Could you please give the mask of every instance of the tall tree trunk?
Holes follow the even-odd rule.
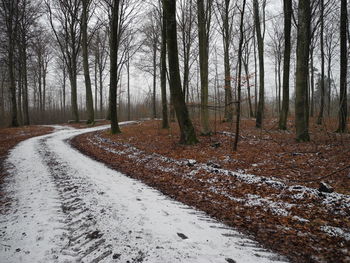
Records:
[[[240,30],[240,36],[238,54],[238,75],[237,96],[236,121],[236,128],[235,139],[233,149],[235,151],[237,151],[239,136],[240,123],[241,111],[241,88],[242,58],[242,53],[243,41],[244,35],[243,37],[244,31],[244,14],[245,10],[246,0],[243,0],[243,5],[241,13]]]
[[[127,52],[126,66],[127,72],[127,117],[130,122],[131,119],[131,110],[130,93],[130,55],[128,50]]]
[[[166,81],[167,68],[166,67],[166,54],[167,50],[166,37],[166,21],[165,16],[166,18],[165,9],[163,5],[162,12],[162,22],[161,49],[161,59],[160,63],[161,67],[161,77],[160,75],[161,83],[161,90],[162,110],[162,128],[165,129],[169,128],[168,113],[167,102]]]
[[[341,6],[340,29],[340,55],[341,59],[340,64],[340,90],[339,113],[339,123],[338,132],[346,132],[347,130],[347,74],[348,56],[347,51],[348,53],[347,46],[347,23],[348,19],[347,12],[347,0],[341,0]]]
[[[204,7],[204,0],[197,0],[198,16],[198,26],[199,48],[200,74],[201,82],[201,127],[201,131],[202,135],[209,135],[211,132],[209,126],[209,120],[208,97],[209,97],[208,90],[208,70],[209,48],[209,23],[208,19],[210,19],[208,14],[209,10],[209,6]]]
[[[225,121],[229,122],[232,121],[233,115],[233,103],[232,98],[231,77],[230,54],[230,42],[231,34],[230,36],[229,14],[230,0],[225,0],[225,12],[223,22],[223,34],[224,56],[224,61],[225,83],[225,107],[224,111],[225,115]]]
[[[17,108],[16,91],[16,86],[14,68],[15,68],[14,55],[14,44],[12,32],[9,33],[8,54],[8,65],[9,79],[10,85],[11,105],[11,125],[12,127],[16,127],[19,125],[18,120],[17,114],[18,114]],[[11,32],[12,30],[12,25],[11,27]]]
[[[43,105],[42,84],[42,57],[41,52],[39,49],[38,60],[38,84],[39,102],[39,109],[42,113],[43,109]]]
[[[66,111],[66,76],[67,78],[66,73],[67,75],[66,71],[66,67],[63,61],[63,88],[62,86],[63,90],[63,112],[65,117]]]
[[[23,123],[24,125],[28,125],[30,124],[29,113],[28,91],[28,81],[27,62],[27,49],[25,41],[25,38],[23,42],[22,40],[23,45],[22,50],[22,60],[23,72],[23,76],[22,81],[23,79]]]
[[[21,58],[19,57],[17,65],[18,69],[17,75],[18,74],[17,78],[18,86],[17,102],[18,110],[18,121],[21,126],[23,123],[22,97],[23,85],[23,81],[22,79],[23,75],[22,71]]]
[[[72,58],[72,65],[69,69],[69,74],[71,89],[71,103],[72,117],[74,121],[78,123],[79,121],[79,115],[77,97],[77,64],[75,58]]]
[[[113,0],[112,8],[111,12],[110,45],[110,77],[109,106],[111,125],[111,134],[121,133],[118,123],[117,106],[117,97],[116,99],[117,94],[118,74],[118,31],[119,9],[119,0]]]
[[[247,85],[248,100],[249,112],[249,116],[250,118],[254,117],[254,114],[252,104],[251,95],[250,84],[249,67],[248,65],[249,61],[249,57],[247,57],[247,61],[243,63],[244,65],[245,72]]]
[[[328,62],[327,74],[328,82],[327,81],[328,86],[327,101],[327,113],[328,117],[330,116],[331,102],[331,88],[332,84],[331,79],[331,66],[332,58],[331,53],[329,53]]]
[[[100,102],[100,113],[102,117],[103,115],[103,71],[102,67],[99,66],[99,86]],[[97,105],[96,106],[97,108]]]
[[[296,137],[297,141],[308,141],[310,140],[308,128],[307,117],[308,119],[306,106],[307,106],[308,73],[309,51],[310,42],[311,34],[310,30],[311,24],[311,15],[310,0],[299,1],[298,14],[298,24],[297,47],[297,58],[296,81],[296,100],[295,111],[296,133]]]
[[[87,124],[91,124],[94,123],[94,115],[93,98],[91,86],[91,82],[89,69],[89,65],[88,56],[89,58],[88,49],[88,35],[87,31],[88,23],[90,0],[83,0],[82,3],[83,8],[82,15],[82,43],[83,61],[84,75],[86,92],[86,96],[87,118]]]
[[[42,107],[42,111],[45,112],[46,108],[46,84],[47,70],[47,66],[46,62],[43,62],[42,77],[43,83],[42,81],[43,85],[43,90]]]
[[[258,116],[257,115],[258,97],[258,79],[257,74],[258,70],[257,67],[258,65],[257,60],[256,43],[256,39],[255,34],[253,38],[254,52],[254,73],[255,71],[254,80],[254,99],[254,117]]]
[[[198,142],[196,136],[194,128],[190,119],[188,111],[183,93],[181,86],[181,82],[179,69],[178,48],[177,44],[177,40],[176,7],[176,1],[170,0],[163,0],[163,6],[165,10],[166,28],[167,41],[168,53],[169,73],[170,77],[170,89],[180,129],[180,143],[189,145],[194,144]]]
[[[311,83],[310,106],[310,116],[313,117],[314,115],[314,92],[315,88],[314,77],[314,61],[313,57],[314,47],[311,47],[310,50],[310,58],[311,76]]]
[[[324,0],[320,0],[320,11],[321,9],[320,16],[320,22],[321,20],[320,27],[320,39],[321,59],[321,82],[320,86],[321,90],[321,96],[320,98],[321,102],[320,109],[317,121],[317,125],[321,125],[323,121],[324,110],[325,100],[325,62],[324,43]]]
[[[254,8],[254,17],[256,32],[258,45],[259,65],[259,99],[257,112],[256,121],[256,127],[258,128],[262,128],[263,117],[264,113],[264,43],[261,30],[259,11],[259,7],[258,0],[254,0],[253,2]]]
[[[291,33],[292,11],[292,0],[283,0],[284,8],[284,32],[285,38],[284,49],[283,72],[283,90],[282,109],[280,114],[279,125],[279,129],[286,130],[287,128],[287,121],[289,110],[289,93],[290,71],[290,67],[291,45]]]
[[[156,88],[157,70],[157,43],[153,43],[153,89],[152,106],[152,115],[153,119],[156,119],[157,115],[156,110]]]
[[[95,106],[94,108],[95,114],[97,117],[98,113],[98,95],[98,61],[98,57],[97,53],[99,53],[95,51],[94,72],[94,84],[95,90],[94,105]]]

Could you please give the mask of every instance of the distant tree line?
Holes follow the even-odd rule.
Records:
[[[148,1],[126,0],[0,0],[0,88],[1,118],[10,113],[10,126],[28,125],[37,115],[79,122],[83,113],[87,123],[94,123],[96,116],[110,119],[112,133],[119,133],[118,118],[131,119],[140,116],[137,112],[144,111],[152,118],[162,117],[162,128],[169,128],[169,122],[177,119],[181,132],[180,143],[193,144],[198,140],[191,120],[199,116],[202,136],[212,134],[211,117],[218,112],[223,121],[236,123],[236,139],[233,147],[237,149],[242,114],[256,120],[256,128],[262,128],[268,111],[279,119],[278,128],[284,130],[288,128],[288,118],[294,110],[295,114],[296,140],[301,141],[310,141],[309,129],[310,117],[315,117],[316,124],[323,125],[325,116],[338,117],[337,132],[346,132],[348,117],[348,62],[350,41],[348,12],[349,8],[347,0],[283,0],[283,6],[279,12],[267,0],[166,0]],[[152,78],[148,93],[141,96],[145,102],[134,103],[132,95],[135,91],[134,72],[143,72],[147,79]],[[273,74],[274,84],[266,79],[266,72]],[[80,81],[86,89],[82,92],[78,89]],[[273,63],[273,69],[267,67],[267,60]],[[268,92],[275,94],[273,99],[267,97]]]

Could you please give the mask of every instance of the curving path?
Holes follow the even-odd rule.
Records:
[[[107,126],[78,130],[56,126],[55,133],[26,140],[12,150],[6,162],[10,174],[5,187],[6,193],[12,200],[0,218],[0,262],[156,262],[162,263],[191,262],[242,262],[246,263],[271,262],[286,262],[285,258],[263,249],[254,241],[231,228],[220,223],[201,212],[173,200],[140,182],[132,179],[87,157],[71,147],[68,140],[80,134],[107,128]]]

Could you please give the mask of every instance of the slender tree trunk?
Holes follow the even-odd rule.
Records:
[[[256,121],[256,127],[258,128],[262,128],[263,117],[264,113],[264,45],[261,30],[259,11],[259,7],[258,0],[254,0],[253,2],[254,8],[254,17],[256,32],[258,45],[259,63],[259,99],[257,112]]]
[[[328,117],[330,116],[331,102],[331,83],[332,85],[331,78],[331,63],[332,59],[331,57],[331,53],[329,53],[328,64],[327,75],[328,81],[327,85],[328,84],[327,102],[327,111]]]
[[[225,121],[230,122],[232,121],[233,115],[232,93],[231,82],[231,76],[230,53],[230,37],[231,37],[230,33],[229,16],[230,0],[225,0],[225,13],[223,21],[223,34],[224,56],[224,61],[225,83],[225,111],[224,109],[225,115]]]
[[[117,108],[117,97],[116,99],[117,94],[118,72],[118,66],[117,68],[118,60],[118,37],[117,33],[118,31],[119,9],[119,0],[113,0],[112,4],[113,2],[111,13],[110,46],[110,88],[109,107],[111,123],[111,134],[121,133],[118,123]]]
[[[39,109],[42,113],[43,109],[43,105],[42,84],[42,58],[41,51],[39,51],[38,60],[38,84],[39,102]]]
[[[166,54],[167,50],[166,37],[167,39],[166,32],[166,21],[165,16],[166,18],[165,9],[163,5],[162,12],[163,12],[162,17],[162,29],[161,42],[162,40],[161,47],[161,59],[160,63],[161,67],[161,77],[160,75],[161,81],[161,90],[162,110],[162,128],[165,129],[169,128],[168,113],[167,102],[166,81],[167,68],[166,67]]]
[[[297,58],[296,81],[296,101],[295,110],[296,132],[296,138],[298,142],[306,141],[310,140],[308,128],[307,117],[307,100],[308,78],[308,73],[309,51],[311,32],[310,33],[311,21],[311,15],[310,0],[299,1],[298,14],[298,25],[297,48]]]
[[[18,122],[17,111],[16,90],[14,67],[15,62],[14,61],[14,41],[12,41],[12,36],[8,37],[10,38],[8,50],[8,65],[9,79],[10,85],[11,105],[11,125],[12,127],[16,127],[20,124]],[[12,35],[12,31],[10,34]]]
[[[99,86],[100,102],[100,113],[102,117],[103,115],[103,70],[101,66],[99,66]]]
[[[88,56],[89,58],[88,49],[88,36],[87,29],[88,25],[89,9],[90,1],[92,0],[83,0],[82,3],[83,8],[82,15],[82,43],[83,61],[84,77],[85,81],[86,95],[87,119],[87,124],[91,124],[94,123],[94,113],[93,98],[91,86],[91,82],[89,69],[89,65]]]
[[[20,56],[18,62],[17,66],[18,68],[17,74],[18,74],[17,78],[18,86],[17,100],[18,114],[18,121],[21,126],[23,123],[22,99],[23,83],[22,77],[23,77],[21,61],[21,60]]]
[[[320,26],[320,39],[321,59],[321,86],[320,84],[321,90],[321,102],[320,109],[317,121],[317,125],[321,125],[323,121],[324,110],[325,100],[325,63],[324,44],[324,0],[320,0],[320,11],[321,9],[320,18],[321,21]]]
[[[313,55],[314,49],[315,48],[311,47],[310,54],[311,59],[310,57],[311,76],[311,83],[310,106],[310,116],[314,117],[314,91],[315,87],[314,78],[314,62]]]
[[[247,55],[247,61],[243,63],[246,77],[247,86],[248,100],[249,112],[249,116],[250,118],[254,117],[254,114],[252,104],[251,96],[250,83],[249,68],[248,64],[249,62],[249,58]]]
[[[256,38],[254,35],[253,39],[254,49],[254,73],[255,71],[254,80],[255,83],[254,88],[254,117],[258,116],[257,115],[258,96],[258,77],[257,73],[258,71],[257,67],[258,65],[257,60],[256,43]]]
[[[241,13],[240,30],[240,36],[238,54],[238,82],[237,89],[238,95],[237,102],[236,123],[236,128],[235,139],[233,149],[235,151],[237,151],[239,136],[240,125],[241,109],[241,88],[242,58],[242,51],[243,41],[244,35],[243,37],[244,31],[244,14],[245,10],[246,0],[243,0],[243,5]]]
[[[289,93],[290,71],[290,67],[291,45],[291,33],[292,11],[292,0],[283,0],[284,8],[284,30],[285,38],[284,49],[283,72],[283,90],[282,109],[280,114],[279,125],[279,129],[286,130],[287,128],[287,121],[289,110]]]
[[[94,105],[95,115],[98,115],[98,97],[98,60],[97,62],[98,56],[96,51],[95,53],[94,70],[94,80],[95,92],[95,96],[94,101],[95,99]]]
[[[47,71],[47,67],[44,61],[43,66],[42,73],[43,87],[42,85],[43,89],[43,93],[42,106],[42,111],[45,112],[46,108],[46,81]]]
[[[153,90],[152,107],[152,113],[153,119],[155,119],[157,118],[156,105],[156,88],[157,70],[157,44],[155,43],[153,43]]]
[[[28,81],[27,62],[27,50],[25,41],[23,41],[24,45],[22,48],[22,52],[23,58],[22,56],[23,75],[23,89],[24,87],[23,94],[23,123],[24,125],[28,125],[30,124],[29,113],[28,91]]]
[[[72,117],[74,121],[74,122],[78,123],[79,122],[79,118],[77,98],[77,72],[76,62],[74,58],[72,58],[72,66],[69,70],[69,74],[71,89],[71,103]]]
[[[340,64],[340,90],[339,113],[339,126],[337,131],[342,133],[347,131],[347,113],[348,115],[347,108],[347,74],[348,56],[347,51],[348,53],[347,46],[347,23],[348,19],[347,12],[347,0],[341,0],[341,6],[340,29],[340,55],[341,59]]]
[[[196,136],[194,128],[191,121],[189,117],[188,111],[183,93],[181,86],[181,82],[179,69],[178,50],[177,42],[176,5],[176,1],[170,0],[163,0],[163,5],[165,10],[166,28],[167,41],[168,53],[169,73],[170,77],[170,89],[179,125],[181,134],[180,139],[180,143],[189,145],[194,144],[198,142]]]
[[[204,4],[204,0],[197,0],[198,16],[198,26],[199,48],[200,74],[201,82],[201,126],[202,132],[201,130],[202,135],[209,135],[211,132],[209,126],[209,119],[208,98],[209,97],[208,90],[208,70],[209,48],[209,38],[208,33],[209,21],[208,12],[210,12],[209,7],[205,9]]]
[[[66,67],[64,64],[63,69],[63,112],[65,117],[66,113],[66,76],[67,78],[66,73],[67,75],[66,71]]]
[[[127,116],[129,117],[127,117],[130,122],[131,119],[131,111],[130,94],[130,55],[128,50],[127,52],[126,66],[127,70]]]

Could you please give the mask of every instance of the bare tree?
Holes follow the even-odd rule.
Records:
[[[202,135],[208,135],[211,133],[209,125],[209,117],[208,100],[209,96],[208,89],[208,79],[209,47],[209,38],[211,21],[212,11],[212,0],[197,0],[197,8],[198,26],[199,48],[200,77],[201,79],[201,123]]]
[[[97,110],[97,101],[99,96],[99,107],[100,115],[103,116],[103,101],[104,87],[103,83],[104,77],[104,72],[106,68],[107,64],[108,54],[108,27],[104,26],[97,29],[93,37],[91,45],[94,54],[95,74],[95,107]]]
[[[165,129],[169,128],[168,112],[167,101],[166,80],[167,76],[167,70],[166,59],[167,47],[166,40],[167,42],[166,23],[166,15],[165,11],[164,4],[162,4],[162,14],[161,33],[162,31],[161,38],[161,59],[160,63],[161,67],[161,77],[160,75],[161,83],[161,88],[162,110],[162,128]]]
[[[241,12],[240,27],[240,37],[239,41],[238,58],[238,86],[237,84],[238,90],[237,107],[236,116],[237,120],[236,121],[236,129],[234,145],[233,147],[234,151],[236,151],[238,146],[239,133],[240,127],[241,107],[241,81],[242,61],[242,52],[244,37],[244,14],[245,10],[246,0],[243,0]]]
[[[6,52],[7,58],[6,60],[8,68],[9,84],[10,93],[11,99],[11,126],[15,127],[19,125],[18,120],[18,113],[16,95],[15,65],[15,48],[16,40],[18,32],[18,14],[19,10],[18,6],[19,4],[19,0],[7,1],[9,0],[1,0],[1,4],[0,13],[3,24],[3,30],[5,31],[6,41]]]
[[[82,0],[81,25],[82,37],[81,44],[82,42],[83,64],[86,93],[87,120],[87,124],[91,124],[94,123],[94,113],[93,98],[91,86],[91,82],[89,66],[89,56],[88,47],[89,43],[88,36],[88,23],[90,15],[91,0]]]
[[[346,132],[347,128],[347,69],[348,61],[347,38],[346,40],[347,32],[347,23],[348,19],[347,12],[347,0],[341,0],[341,4],[340,29],[340,58],[341,56],[340,63],[340,97],[339,123],[338,132]]]
[[[265,72],[264,67],[264,41],[262,32],[261,27],[261,18],[259,12],[259,5],[258,0],[253,0],[254,19],[255,23],[256,33],[258,46],[259,62],[259,99],[256,117],[256,126],[257,128],[261,128],[262,126],[264,110],[264,102],[265,98],[264,92],[265,94],[264,85]],[[263,10],[265,10],[266,2],[265,0],[264,0],[262,4],[263,6]]]
[[[295,112],[296,134],[296,139],[301,142],[302,141],[309,141],[310,139],[308,128],[307,90],[308,88],[308,70],[309,54],[310,38],[311,34],[310,30],[311,26],[311,11],[310,0],[304,0],[299,2],[298,11],[298,25],[297,48],[297,58],[296,81],[296,97]]]
[[[280,113],[279,125],[279,129],[286,130],[287,128],[287,121],[289,110],[289,94],[290,72],[290,68],[291,46],[291,36],[292,16],[293,12],[292,7],[292,0],[283,0],[284,24],[284,44],[283,67],[283,90],[282,109]]]
[[[81,0],[70,0],[72,1],[64,0],[45,0],[46,11],[47,11],[49,21],[57,42],[63,55],[67,67],[71,89],[71,98],[72,116],[75,122],[79,122],[79,118],[77,98],[77,90],[78,58],[81,47],[81,32],[80,21],[82,10]]]
[[[119,25],[119,0],[113,0],[110,4],[110,16],[111,14],[110,23],[110,79],[109,102],[111,126],[111,134],[121,133],[118,123],[117,106],[117,97],[116,99],[117,94],[118,74],[118,51],[119,41],[118,37]]]
[[[215,2],[216,7],[215,12],[218,22],[223,41],[224,53],[224,62],[225,80],[224,78],[225,84],[225,108],[224,113],[225,121],[232,121],[233,113],[231,80],[232,76],[231,75],[230,52],[231,40],[233,31],[233,27],[234,9],[231,0],[227,0],[223,1],[217,0]]]
[[[178,25],[178,29],[180,32],[180,42],[181,40],[180,51],[182,56],[183,62],[183,89],[186,102],[190,101],[189,100],[189,96],[190,70],[192,65],[194,61],[193,58],[191,61],[191,53],[193,56],[193,45],[195,40],[196,34],[194,28],[195,20],[195,14],[193,6],[193,0],[181,0],[179,5],[177,18]]]
[[[163,0],[163,6],[165,10],[165,14],[167,35],[168,58],[170,81],[170,89],[177,117],[181,135],[180,138],[180,143],[189,145],[194,144],[198,142],[196,136],[194,128],[191,121],[189,117],[188,111],[183,93],[181,86],[181,82],[179,68],[178,50],[177,41],[177,33],[176,10],[176,1],[168,0]]]

